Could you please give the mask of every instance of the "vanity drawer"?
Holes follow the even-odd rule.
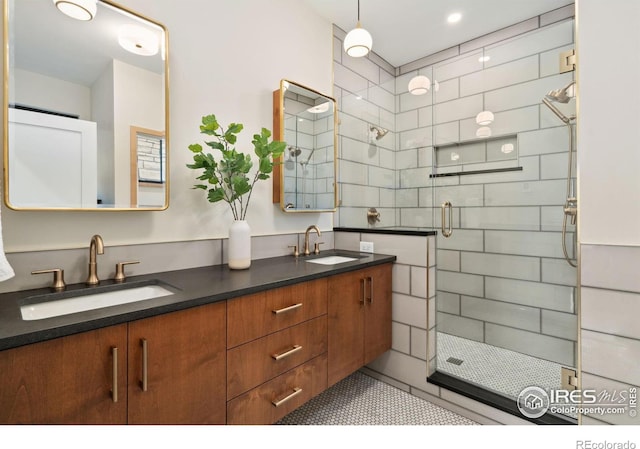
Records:
[[[227,347],[231,348],[327,313],[327,278],[301,283],[227,301]]]
[[[277,421],[323,391],[327,388],[327,358],[325,353],[306,363],[232,400],[227,403],[227,423],[243,425],[262,425],[271,424]]]
[[[327,351],[327,316],[325,315],[300,324],[234,348],[227,352],[227,398],[232,398],[285,372]]]

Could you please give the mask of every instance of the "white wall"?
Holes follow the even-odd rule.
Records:
[[[272,91],[277,89],[281,78],[287,78],[332,94],[332,25],[300,1],[292,0],[244,0],[228,1],[194,0],[185,3],[172,0],[120,0],[121,4],[165,25],[169,31],[170,91],[170,208],[162,212],[109,213],[101,212],[17,212],[2,208],[4,245],[7,252],[61,248],[85,247],[94,233],[102,234],[106,245],[206,239],[225,237],[232,218],[225,203],[209,204],[202,191],[194,191],[195,173],[184,166],[190,162],[189,144],[204,141],[198,130],[202,115],[215,113],[223,124],[235,121],[246,125],[239,141],[239,148],[252,152],[251,137],[263,127],[272,128]],[[251,207],[247,217],[255,236],[302,231],[310,224],[317,223],[323,231],[332,227],[332,214],[313,214],[285,215],[271,201],[271,180],[258,184],[251,200]]]
[[[91,94],[90,89],[82,85],[20,69],[13,70],[15,77],[15,97],[10,99],[10,103],[16,103],[28,106],[59,112],[78,115],[80,119],[91,120]]]
[[[640,27],[640,2],[624,0],[581,0],[577,3],[580,20],[577,29],[579,68],[578,74],[579,96],[578,130],[579,210],[579,232],[581,244],[640,245],[640,136]]]
[[[622,392],[640,384],[640,366],[637,362],[640,351],[640,329],[636,323],[640,312],[640,281],[637,276],[640,263],[640,163],[640,88],[637,81],[640,77],[640,2],[625,0],[577,0],[578,79],[579,93],[578,118],[578,212],[580,245],[581,323],[581,388]],[[627,413],[619,415],[593,415],[580,417],[583,424],[639,424],[640,418]]]

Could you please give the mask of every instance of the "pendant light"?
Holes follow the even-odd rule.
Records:
[[[494,119],[494,114],[490,111],[486,110],[477,114],[476,119],[476,123],[479,125],[484,126],[488,125],[492,123]]]
[[[416,95],[422,95],[427,94],[431,87],[431,82],[429,78],[423,75],[414,76],[410,81],[408,85],[408,89],[411,94]]]
[[[95,17],[97,10],[97,0],[52,0],[57,9],[68,16],[81,21],[90,21]]]
[[[352,57],[361,57],[366,55],[372,49],[372,37],[370,33],[361,27],[360,18],[360,1],[358,0],[358,10],[356,27],[347,34],[344,40],[344,49],[347,54]]]

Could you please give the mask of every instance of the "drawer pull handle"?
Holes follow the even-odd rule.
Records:
[[[115,404],[118,402],[118,347],[111,347],[112,359],[112,399]]]
[[[302,307],[302,303],[298,303],[281,309],[271,311],[276,315],[279,314],[291,311],[296,309]]]
[[[148,345],[146,339],[141,339],[142,351],[142,380],[139,384],[144,392],[148,391]]]
[[[295,387],[293,392],[279,401],[272,401],[272,404],[276,407],[278,407],[284,404],[291,399],[298,395],[302,393],[302,388],[296,387]]]
[[[280,354],[274,354],[273,353],[272,358],[277,361],[287,357],[303,349],[301,345],[293,345],[293,348]]]

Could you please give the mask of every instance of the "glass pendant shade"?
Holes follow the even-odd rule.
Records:
[[[97,0],[53,0],[54,5],[62,12],[68,16],[78,20],[85,21],[91,20],[95,17],[97,10]]]
[[[370,33],[361,27],[359,20],[355,28],[353,29],[346,35],[344,42],[344,49],[347,54],[352,57],[363,57],[372,49],[372,37]]]
[[[488,125],[492,123],[494,119],[494,114],[490,111],[483,111],[479,113],[478,113],[476,117],[476,123],[479,125],[484,126]]]
[[[492,133],[490,128],[485,126],[481,127],[476,131],[476,136],[480,138],[485,138],[490,137]]]
[[[429,78],[423,75],[414,76],[410,81],[408,85],[408,89],[411,94],[416,95],[422,95],[426,94],[430,90],[431,82]]]

